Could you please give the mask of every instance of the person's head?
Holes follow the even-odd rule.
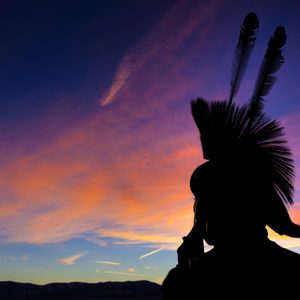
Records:
[[[195,220],[206,219],[203,220],[210,228],[210,237],[221,234],[223,236],[231,231],[236,233],[241,231],[243,227],[249,226],[255,224],[261,224],[265,210],[268,209],[268,200],[271,196],[270,191],[273,190],[271,183],[266,179],[264,174],[257,173],[256,163],[252,162],[244,163],[232,160],[225,162],[208,161],[198,166],[193,172],[190,178],[190,188],[195,198],[194,208]]]

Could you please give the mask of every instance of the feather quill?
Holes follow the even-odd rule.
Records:
[[[252,98],[250,99],[248,115],[249,117],[250,123],[261,114],[264,106],[264,101],[263,97],[267,95],[275,83],[277,78],[274,74],[278,71],[284,62],[284,57],[283,57],[281,48],[283,47],[286,42],[286,35],[285,28],[281,26],[278,26],[275,31],[273,35],[270,39],[268,43],[268,47],[266,51],[265,55],[260,67],[259,73],[256,80],[255,85],[254,92]]]
[[[256,35],[259,25],[258,16],[253,12],[249,12],[245,18],[241,27],[238,42],[235,49],[233,61],[231,71],[231,78],[230,82],[231,86],[229,102],[229,106],[232,102],[232,99],[237,93],[239,89],[241,81],[245,72],[252,50],[255,44]]]

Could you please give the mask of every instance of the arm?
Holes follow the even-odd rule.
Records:
[[[198,260],[200,256],[204,253],[204,248],[203,241],[205,229],[205,216],[204,211],[203,202],[196,198],[195,197],[194,210],[194,224],[191,230],[188,235],[183,237],[183,242],[177,250],[178,258],[178,265],[188,268],[191,268],[193,261]]]
[[[294,238],[300,238],[300,226],[299,224],[295,224],[295,223],[291,221],[288,225],[287,223],[286,232],[285,234],[284,232],[284,234]]]
[[[271,212],[269,216],[268,224],[267,224],[270,228],[276,232],[281,235],[286,235],[295,238],[300,238],[300,225],[293,222],[290,217],[286,207],[280,200],[278,200],[273,202]]]

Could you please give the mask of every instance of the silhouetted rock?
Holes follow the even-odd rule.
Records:
[[[0,284],[0,292],[1,300],[28,300],[61,299],[65,300],[78,299],[86,300],[103,299],[101,300],[110,299],[110,300],[117,299],[134,299],[157,300],[162,299],[161,292],[161,285],[147,281],[137,281],[115,282],[83,283],[85,282],[55,283],[51,283],[44,285],[40,285],[28,283],[22,283],[10,281],[2,281]]]

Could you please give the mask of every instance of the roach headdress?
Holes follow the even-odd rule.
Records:
[[[251,174],[258,174],[267,181],[273,196],[277,197],[286,204],[292,204],[294,172],[294,167],[291,153],[284,136],[284,129],[277,120],[272,120],[263,112],[264,104],[264,98],[269,92],[276,80],[275,74],[280,68],[284,62],[281,48],[283,47],[286,41],[285,27],[277,27],[270,39],[255,83],[253,94],[247,104],[239,106],[232,101],[237,93],[255,42],[259,22],[256,14],[252,12],[246,16],[241,27],[238,42],[235,50],[231,73],[230,86],[231,84],[229,99],[225,101],[209,101],[199,98],[191,102],[191,113],[199,130],[204,159],[215,164],[223,164],[239,166],[239,172],[247,173],[250,167],[252,170]]]

